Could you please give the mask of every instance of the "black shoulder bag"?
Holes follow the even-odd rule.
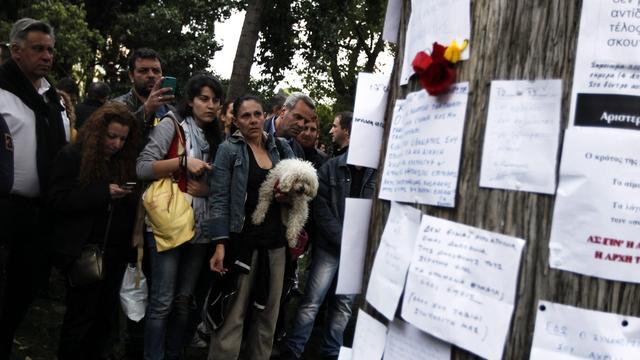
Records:
[[[99,281],[103,279],[103,254],[107,244],[108,237],[110,230],[113,213],[113,209],[112,205],[109,205],[109,214],[103,242],[102,244],[87,244],[83,245],[80,255],[71,265],[67,272],[67,276],[70,286],[73,287],[88,285]]]

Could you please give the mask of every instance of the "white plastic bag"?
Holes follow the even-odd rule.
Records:
[[[120,300],[123,310],[129,319],[138,322],[144,317],[148,299],[148,290],[145,275],[135,266],[128,265],[125,271],[120,291]]]

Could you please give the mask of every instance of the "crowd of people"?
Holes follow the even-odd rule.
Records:
[[[97,81],[88,86],[86,98],[80,103],[78,87],[73,81],[59,81],[55,87],[47,80],[54,58],[55,32],[46,22],[24,17],[13,24],[8,46],[0,49],[3,61],[0,67],[0,130],[3,139],[0,154],[0,360],[12,359],[13,338],[38,290],[47,284],[52,265],[66,275],[66,308],[57,349],[57,359],[110,359],[113,336],[126,336],[128,359],[182,359],[187,346],[194,341],[208,344],[208,359],[302,359],[321,305],[327,303],[325,326],[319,352],[323,358],[337,359],[354,297],[335,294],[346,197],[371,198],[375,191],[375,170],[347,164],[352,115],[348,110],[336,114],[330,133],[337,150],[330,157],[317,147],[320,128],[314,100],[302,92],[274,96],[267,109],[257,96],[249,94],[229,100],[219,80],[204,71],[195,72],[185,85],[182,98],[176,98],[173,87],[163,87],[162,56],[148,47],[131,50],[127,69],[132,89],[121,96],[114,96],[106,83]],[[301,268],[287,243],[281,209],[290,206],[291,194],[277,191],[262,223],[253,224],[251,215],[258,205],[260,188],[270,171],[283,159],[305,159],[317,169],[318,195],[311,201],[309,218],[298,238],[308,239],[307,250],[311,252],[310,267]],[[190,235],[186,241],[168,246],[144,210],[142,198],[149,183],[170,178],[190,205]],[[125,270],[142,259],[142,269],[148,282],[148,302],[143,320],[121,324],[119,293]],[[298,272],[308,271],[306,284],[290,324],[285,321],[286,302],[297,292]],[[88,255],[101,257],[101,277],[89,280],[76,274]]]

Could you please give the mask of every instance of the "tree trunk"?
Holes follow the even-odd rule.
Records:
[[[250,78],[250,72],[252,64],[261,25],[261,19],[265,3],[265,0],[251,0],[248,5],[237,49],[234,61],[232,73],[230,79],[227,97],[231,99],[244,95],[247,91]]]
[[[476,0],[472,2],[471,16],[472,22],[471,58],[459,65],[459,81],[469,81],[470,89],[466,118],[456,205],[453,209],[429,206],[418,207],[431,215],[491,231],[525,239],[526,243],[521,263],[515,309],[503,359],[528,359],[531,348],[538,300],[547,300],[573,306],[635,316],[640,316],[640,286],[629,283],[609,281],[549,268],[549,238],[555,196],[524,192],[479,188],[480,164],[491,80],[544,79],[562,78],[563,85],[562,129],[566,128],[582,1]],[[397,86],[403,56],[412,57],[416,54],[403,54],[411,1],[404,0],[398,51],[391,83],[386,119],[391,119],[394,99],[405,98],[408,93],[422,88],[414,77],[408,86]],[[389,210],[388,201],[375,200],[373,210],[365,272],[366,285]],[[378,178],[379,185],[384,165],[385,151],[391,123],[387,120]],[[452,359],[473,359],[474,355],[456,348]],[[365,311],[376,315],[375,309],[365,303]]]

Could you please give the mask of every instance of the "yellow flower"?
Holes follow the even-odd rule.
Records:
[[[445,59],[454,64],[460,61],[461,56],[461,52],[465,50],[468,45],[468,40],[464,40],[462,46],[458,46],[457,42],[454,40],[447,48],[445,51],[444,56]]]

